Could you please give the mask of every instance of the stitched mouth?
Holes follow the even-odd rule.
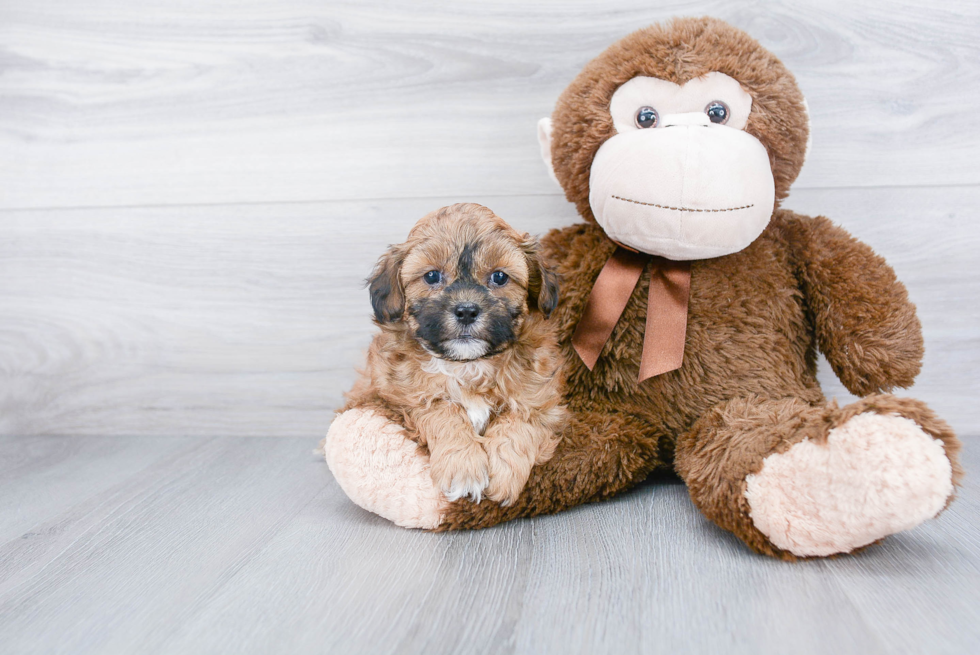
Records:
[[[618,196],[612,194],[611,198],[622,201],[645,206],[650,206],[674,211],[689,212],[701,212],[705,213],[722,212],[730,212],[754,207],[754,203],[743,206],[717,209],[707,209],[680,207],[667,206],[655,203],[644,202]]]

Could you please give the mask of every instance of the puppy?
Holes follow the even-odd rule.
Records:
[[[404,426],[412,439],[429,450],[432,479],[450,501],[468,497],[479,503],[483,495],[506,506],[518,498],[534,465],[551,458],[567,415],[561,401],[558,348],[554,331],[546,320],[558,303],[558,278],[538,261],[535,239],[514,230],[485,206],[459,203],[428,214],[413,227],[406,242],[391,247],[380,259],[368,282],[376,324],[382,329],[369,347],[367,365],[347,397],[347,408],[370,407]]]

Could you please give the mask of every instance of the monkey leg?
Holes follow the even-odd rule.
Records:
[[[737,398],[714,407],[678,440],[674,466],[687,484],[693,502],[713,522],[736,535],[757,552],[785,559],[847,553],[934,517],[949,503],[961,473],[958,462],[959,441],[950,428],[920,401],[883,394],[870,396],[842,408],[832,404],[817,407],[795,398],[772,400]]]
[[[556,512],[582,503],[610,497],[640,482],[655,468],[667,468],[661,456],[661,439],[649,434],[649,426],[629,415],[597,412],[574,412],[553,455],[548,462],[533,467],[527,484],[517,501],[506,507],[485,499],[478,504],[465,499],[449,503],[432,482],[428,456],[406,437],[403,428],[380,412],[367,407],[358,407],[339,414],[331,426],[323,445],[327,463],[342,489],[354,503],[403,527],[447,530],[487,527],[517,517]]]

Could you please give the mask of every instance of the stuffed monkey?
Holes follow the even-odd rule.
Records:
[[[937,515],[951,499],[960,474],[957,456],[960,444],[948,425],[918,400],[889,396],[890,389],[912,385],[924,353],[920,325],[905,289],[882,258],[826,218],[801,216],[779,206],[804,163],[809,131],[806,103],[789,70],[752,38],[720,20],[680,19],[630,34],[590,62],[560,97],[552,117],[539,123],[542,154],[585,222],[549,232],[542,240],[543,253],[563,279],[561,301],[554,315],[563,349],[566,402],[573,416],[552,460],[535,468],[519,501],[506,507],[491,502],[447,501],[432,485],[425,454],[404,438],[401,427],[365,409],[348,406],[334,421],[325,444],[327,462],[344,491],[358,504],[403,526],[436,529],[478,528],[613,497],[660,470],[677,471],[701,512],[759,553],[787,559],[848,553]],[[815,376],[818,348],[846,387],[862,399],[843,408],[826,401]]]

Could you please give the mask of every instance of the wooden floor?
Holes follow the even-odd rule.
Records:
[[[323,462],[311,454],[314,441],[298,438],[229,438],[7,437],[0,446],[0,653],[430,653],[862,653],[980,653],[980,483],[972,474],[951,508],[936,520],[852,557],[790,564],[755,556],[693,509],[683,485],[672,479],[652,481],[614,501],[477,532],[437,534],[403,530],[355,507],[342,494]],[[980,468],[980,441],[968,440],[965,465],[970,473]]]

